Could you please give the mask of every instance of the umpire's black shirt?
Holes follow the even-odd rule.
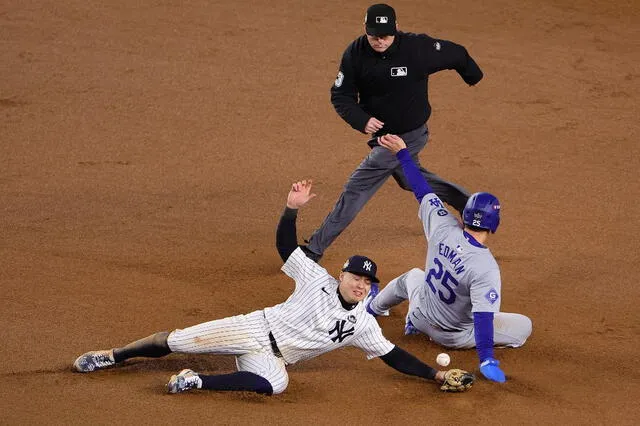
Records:
[[[425,34],[397,32],[394,42],[384,53],[377,53],[369,44],[365,34],[349,44],[343,55],[338,75],[331,91],[331,101],[338,114],[355,129],[363,132],[369,118],[374,117],[385,123],[384,128],[375,134],[382,135],[387,133],[400,134],[416,129],[427,121],[432,111],[428,99],[428,75],[446,69],[454,69],[468,85],[474,85],[482,79],[483,73],[464,47],[450,41],[434,39]]]

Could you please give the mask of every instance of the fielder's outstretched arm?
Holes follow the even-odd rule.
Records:
[[[282,214],[277,227],[276,234],[276,247],[282,260],[285,262],[298,246],[296,223],[298,209],[303,206],[309,201],[317,195],[311,192],[312,184],[312,180],[305,180],[293,183],[287,198],[286,208]]]
[[[298,246],[297,239],[296,221],[297,217],[298,209],[293,209],[286,207],[281,216],[276,231],[276,247],[283,262],[286,262],[289,257]]]
[[[439,372],[421,361],[414,356],[395,345],[394,348],[388,353],[380,357],[386,364],[398,371],[405,374],[421,377],[430,380],[437,380],[435,375]],[[437,379],[441,382],[443,380]]]

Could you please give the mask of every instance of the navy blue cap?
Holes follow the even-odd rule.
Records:
[[[365,24],[366,34],[373,36],[380,36],[395,35],[397,31],[396,28],[396,15],[394,9],[390,6],[386,4],[374,4],[368,8],[365,17]]]
[[[379,283],[379,280],[376,276],[377,271],[377,267],[376,263],[369,258],[365,256],[358,255],[354,255],[349,258],[344,264],[342,270],[344,272],[349,272],[357,275],[369,277],[372,281],[372,282]]]

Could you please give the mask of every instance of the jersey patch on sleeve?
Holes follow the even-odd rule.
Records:
[[[499,298],[498,292],[493,288],[492,288],[485,294],[485,298],[492,304],[494,304]]]
[[[437,212],[438,215],[440,216],[444,216],[448,215],[448,211],[445,209],[439,209]]]

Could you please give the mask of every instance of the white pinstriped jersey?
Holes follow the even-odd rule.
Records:
[[[278,305],[264,309],[265,316],[279,348],[287,365],[299,361],[312,358],[341,347],[352,346],[362,349],[369,359],[387,354],[394,348],[393,344],[384,337],[380,328],[374,317],[367,313],[362,302],[358,303],[354,309],[348,310],[343,307],[337,295],[338,281],[334,278],[322,267],[307,257],[301,249],[296,248],[281,269],[295,281],[295,290],[286,301]]]
[[[459,222],[449,214],[442,202],[435,194],[430,193],[423,198],[419,211],[419,216],[423,223],[424,231],[428,241],[428,248],[425,273],[425,284],[422,288],[423,295],[421,299],[424,303],[418,309],[435,325],[447,330],[458,330],[473,323],[473,312],[498,312],[500,308],[501,277],[498,265],[489,249],[472,244],[465,235]]]

